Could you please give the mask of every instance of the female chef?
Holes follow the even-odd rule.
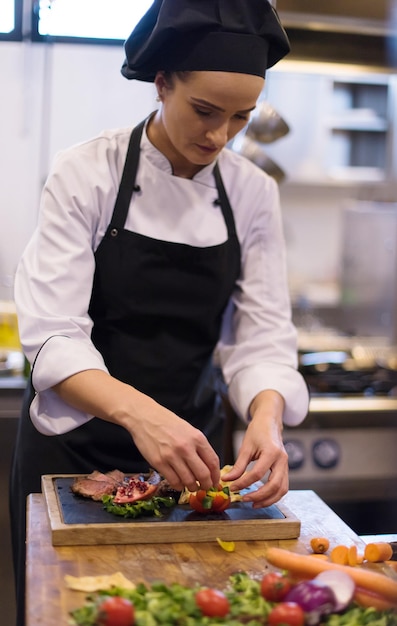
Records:
[[[307,388],[296,368],[296,333],[291,321],[278,193],[275,181],[249,161],[224,147],[247,123],[263,87],[266,70],[289,52],[289,43],[274,10],[267,0],[156,0],[125,43],[126,59],[121,71],[125,78],[155,82],[160,108],[135,128],[108,132],[59,154],[43,190],[38,227],[20,262],[16,276],[15,293],[22,345],[32,368],[32,390],[21,419],[11,478],[11,507],[18,588],[22,591],[25,499],[28,493],[40,491],[40,475],[119,469],[128,473],[155,468],[176,488],[208,488],[220,478],[219,405],[214,384],[213,357],[215,347],[232,406],[249,425],[234,467],[226,476],[237,490],[246,487],[270,472],[269,480],[247,498],[257,507],[273,504],[288,490],[288,462],[281,435],[282,424],[296,425],[304,419],[308,405]]]

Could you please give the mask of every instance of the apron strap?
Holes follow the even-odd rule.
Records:
[[[232,209],[225,189],[221,175],[218,164],[218,162],[216,162],[213,172],[219,196],[219,201],[223,215],[227,228],[229,237],[237,235],[236,234],[235,222]]]
[[[114,209],[111,221],[107,230],[116,235],[119,229],[123,229],[126,221],[132,196],[135,191],[139,191],[139,187],[136,187],[135,182],[138,168],[140,153],[140,145],[141,139],[146,122],[146,118],[133,129],[130,138],[124,168]],[[218,204],[220,204],[223,216],[226,224],[229,237],[236,235],[235,223],[232,209],[230,205],[217,162],[214,167],[213,172],[219,197]]]
[[[134,191],[138,191],[135,185],[136,175],[138,167],[140,152],[140,145],[141,139],[146,122],[146,119],[134,128],[131,134],[122,176],[115,205],[109,229],[123,229],[127,217],[132,195]]]

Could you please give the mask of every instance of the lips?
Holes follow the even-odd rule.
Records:
[[[199,149],[207,154],[212,154],[217,152],[218,148],[214,147],[209,147],[197,144],[197,146]]]

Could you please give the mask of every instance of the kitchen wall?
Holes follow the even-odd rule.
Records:
[[[96,46],[0,42],[0,296],[0,300],[12,298],[13,278],[18,260],[36,224],[40,192],[54,154],[59,150],[91,137],[105,128],[134,125],[155,108],[154,90],[151,84],[131,82],[124,79],[119,71],[123,58],[122,47]]]
[[[106,128],[135,124],[156,107],[153,85],[123,80],[119,71],[123,56],[122,48],[84,45],[16,43],[0,42],[0,79],[1,83],[0,122],[0,300],[12,298],[13,278],[18,260],[36,224],[40,192],[55,152],[72,144],[86,139]],[[327,301],[336,298],[339,275],[342,207],[346,198],[359,194],[359,189],[330,185],[289,185],[288,180],[280,186],[288,251],[288,260],[292,294],[305,294],[313,288]],[[275,74],[270,71],[265,92],[266,99],[277,101],[277,88],[272,78]],[[312,122],[312,116],[303,109],[292,125],[304,127]],[[303,100],[310,97],[303,92]],[[276,145],[282,147],[283,138]]]

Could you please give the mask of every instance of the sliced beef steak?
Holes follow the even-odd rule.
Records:
[[[90,498],[97,501],[100,501],[104,495],[111,495],[116,493],[117,489],[123,481],[125,477],[125,475],[117,469],[105,474],[95,470],[90,475],[86,476],[77,477],[72,484],[71,487],[72,492],[83,497]]]
[[[114,503],[122,503],[133,502],[142,499],[146,499],[154,495],[174,497],[177,500],[180,494],[170,487],[169,483],[160,476],[155,470],[151,470],[148,474],[139,474],[127,475],[116,469],[106,473],[95,470],[90,475],[76,477],[71,486],[71,490],[74,494],[97,501],[101,501],[104,495],[115,495]]]

